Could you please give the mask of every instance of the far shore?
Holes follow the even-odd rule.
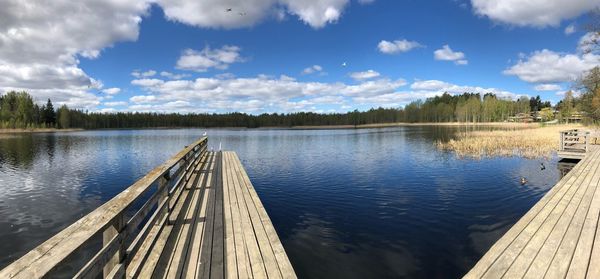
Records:
[[[330,125],[308,126],[293,126],[289,128],[282,127],[285,129],[311,130],[316,129],[357,129],[380,128],[393,127],[416,126],[487,126],[510,127],[521,127],[523,128],[536,127],[540,126],[540,123],[531,123],[509,122],[480,122],[476,123],[468,122],[437,122],[417,123],[413,123],[399,122],[397,123],[377,123],[373,124],[353,125]],[[283,128],[281,127],[272,127],[275,128]]]
[[[175,129],[228,129],[245,130],[262,129],[266,130],[270,129],[293,130],[319,130],[342,129],[358,129],[381,128],[417,126],[479,126],[528,128],[539,127],[540,123],[499,122],[481,122],[477,123],[467,122],[443,122],[437,123],[433,122],[423,123],[413,123],[400,122],[396,123],[380,123],[356,125],[317,125],[295,126],[288,127],[284,126],[269,126],[253,128],[241,127],[155,127],[121,128],[91,129],[94,130],[142,130]],[[0,129],[0,134],[15,134],[38,133],[69,132],[84,131],[88,131],[90,130],[79,128],[60,129],[54,128],[34,128],[30,129]]]
[[[83,129],[78,128],[68,129],[45,128],[44,128],[34,128],[30,129],[0,129],[0,134],[12,134],[33,133],[44,133],[63,132],[85,131]]]

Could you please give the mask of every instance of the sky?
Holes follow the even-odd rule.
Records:
[[[368,109],[374,107],[401,107],[414,100],[432,97],[443,93],[458,94],[465,92],[494,93],[503,98],[540,95],[544,99],[556,103],[580,76],[600,63],[600,55],[585,52],[585,43],[595,36],[585,31],[590,12],[600,7],[600,0],[256,0],[60,0],[46,1],[0,0],[0,92],[25,89],[41,104],[49,98],[56,104],[85,110],[106,112],[129,111],[220,113],[237,111],[254,114],[311,111],[326,113]]]

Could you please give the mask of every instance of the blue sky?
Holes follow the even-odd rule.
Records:
[[[504,0],[376,1],[322,0],[300,1],[289,0],[205,1],[170,0],[152,1],[117,1],[93,0],[82,3],[59,1],[27,9],[27,3],[15,0],[2,0],[8,8],[0,12],[0,47],[0,92],[11,90],[28,90],[40,103],[49,97],[57,103],[94,111],[220,112],[239,111],[250,113],[308,111],[335,112],[374,107],[400,107],[411,101],[450,92],[493,92],[505,98],[539,95],[556,103],[579,75],[600,63],[600,56],[583,52],[579,43],[590,36],[582,27],[587,21],[587,13],[600,5],[598,0]]]

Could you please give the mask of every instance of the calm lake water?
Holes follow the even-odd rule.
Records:
[[[300,278],[458,278],[470,269],[489,247],[559,180],[556,157],[549,160],[531,160],[519,158],[501,158],[477,160],[458,158],[451,153],[437,151],[433,141],[451,137],[458,127],[402,127],[397,128],[349,130],[225,130],[218,129],[93,131],[26,135],[0,138],[0,264],[1,269],[76,220],[110,199],[146,173],[207,131],[210,139],[209,146],[237,152],[268,212],[296,271]],[[529,181],[525,186],[518,182],[522,175]],[[545,163],[546,169],[541,171],[540,162]]]

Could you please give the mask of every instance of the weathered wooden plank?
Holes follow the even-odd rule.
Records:
[[[103,246],[107,246],[111,244],[113,238],[117,237],[123,229],[124,225],[124,214],[120,213],[114,220],[112,224],[104,230],[103,235]],[[124,250],[123,241],[118,241],[119,246],[113,252],[112,256],[105,265],[103,269],[103,273],[105,277],[112,271],[115,266],[121,262],[121,260],[124,256]]]
[[[226,266],[225,264],[224,278],[238,278],[238,267],[237,263],[236,250],[233,220],[233,209],[230,194],[232,185],[230,176],[222,169],[222,173],[223,205],[224,227],[224,255]],[[223,167],[225,158],[222,154],[220,162]]]
[[[238,164],[240,172],[242,172],[242,177],[249,192],[255,207],[256,207],[261,221],[269,239],[271,247],[276,257],[278,266],[283,278],[296,278],[296,275],[287,255],[268,215],[257,193],[249,179],[249,178],[242,166],[241,162],[235,153],[233,155]]]
[[[137,242],[132,243],[128,249],[128,259],[126,259],[126,278],[138,278],[142,267],[158,239],[162,233],[162,230],[166,227],[172,227],[170,226],[166,226],[168,218],[167,214],[160,214],[160,210],[154,213],[158,219],[155,223],[149,223],[145,225],[144,232],[147,231],[147,236],[140,236],[139,240],[141,244],[138,245]],[[162,203],[166,208],[166,201]]]
[[[110,279],[120,279],[125,277],[125,265],[121,264],[117,264],[113,269],[105,278]]]
[[[141,266],[146,260],[158,237],[161,235],[163,227],[167,222],[170,217],[166,214],[162,214],[168,210],[163,211],[163,208],[167,208],[171,204],[170,201],[173,197],[172,194],[165,199],[161,194],[162,200],[156,210],[148,221],[144,226],[127,250],[127,254],[131,257],[128,261],[126,273],[128,278],[137,278]],[[203,167],[209,154],[203,153],[198,163],[202,167]],[[186,188],[178,183],[185,183],[185,181],[181,180],[173,186],[180,189]],[[160,219],[161,220],[157,223],[156,219]],[[174,193],[174,191],[169,191],[169,193]]]
[[[164,224],[165,225],[160,231],[152,247],[146,257],[146,258],[139,269],[137,275],[132,278],[150,278],[152,275],[162,253],[162,249],[166,244],[168,238],[174,226]],[[168,218],[165,218],[166,221]]]
[[[155,266],[152,276],[154,278],[165,278],[169,277],[170,267],[174,257],[180,257],[181,252],[176,249],[180,246],[178,240],[185,241],[186,234],[187,232],[185,222],[189,209],[196,204],[197,199],[196,191],[192,190],[190,185],[196,183],[197,175],[201,167],[199,164],[193,171],[189,181],[184,185],[184,189],[181,195],[180,200],[175,206],[169,217],[169,219],[173,224],[169,235],[166,235],[165,245],[162,247],[158,246],[154,248],[160,250],[160,256],[157,263],[150,263]]]
[[[595,239],[594,240],[592,250],[590,257],[589,264],[586,276],[586,278],[591,279],[593,279],[600,278],[600,226],[597,226],[596,229]]]
[[[242,228],[250,262],[251,271],[253,277],[262,278],[266,278],[267,276],[264,259],[263,259],[257,238],[257,232],[253,226],[250,214],[249,209],[246,203],[245,194],[243,190],[243,185],[236,169],[236,163],[231,152],[227,152],[227,156],[229,163],[230,172],[234,177],[235,190],[238,204],[240,208],[240,215],[242,222]]]
[[[187,249],[187,256],[182,276],[185,278],[194,278],[196,275],[196,266],[199,259],[200,250],[204,236],[204,230],[206,215],[208,198],[212,181],[215,157],[214,152],[210,152],[210,160],[207,168],[203,169],[203,180],[196,188],[202,192],[200,206],[196,209],[197,213],[192,223],[192,229],[193,229],[191,242]]]
[[[139,274],[139,278],[149,278],[157,270],[161,278],[164,273],[170,257],[169,252],[172,250],[174,243],[168,241],[174,230],[180,226],[174,225],[167,224],[162,230],[142,267]],[[179,198],[180,202],[176,203],[173,209],[167,217],[167,220],[170,220],[172,216],[182,216],[184,211],[185,206],[191,201],[191,195],[189,195],[190,190],[184,190]],[[181,188],[187,188],[187,184],[194,182],[189,181]],[[200,163],[195,168],[197,169],[200,167]],[[167,250],[165,254],[165,250]]]
[[[570,224],[567,225],[567,231],[563,238],[559,248],[546,274],[550,278],[564,278],[568,272],[569,266],[574,255],[575,249],[580,237],[585,219],[588,213],[597,187],[600,182],[600,167],[597,167],[595,171],[591,172],[591,178],[583,181],[581,187],[587,186],[589,189],[586,193],[585,198],[578,207],[577,211]],[[600,166],[600,163],[597,156],[593,156],[592,159],[597,166]]]
[[[587,272],[590,262],[591,254],[594,243],[594,238],[596,234],[596,229],[598,226],[598,217],[600,214],[600,187],[596,186],[596,190],[587,215],[584,222],[581,234],[578,241],[573,257],[570,263],[569,269],[567,274],[567,278],[584,278]]]
[[[522,277],[527,272],[529,276],[538,277],[546,272],[559,247],[568,228],[581,203],[585,203],[587,199],[586,192],[593,187],[588,187],[595,170],[598,170],[598,165],[590,164],[593,168],[588,172],[578,177],[573,186],[577,191],[571,200],[562,200],[561,203],[567,204],[562,211],[556,211],[551,214],[557,214],[558,220],[554,223],[550,222],[553,218],[548,218],[544,224],[535,234],[505,275],[508,278],[513,278]]]
[[[224,199],[223,184],[222,161],[222,154],[220,151],[219,157],[216,162],[217,162],[218,166],[216,174],[215,189],[214,220],[213,241],[210,268],[210,278],[215,279],[221,279],[225,277],[224,261],[225,257],[225,235],[224,212]]]
[[[574,168],[537,203],[501,238],[492,246],[489,250],[465,276],[465,278],[482,278],[491,266],[495,264],[498,259],[508,247],[512,245],[516,238],[520,236],[523,231],[531,225],[536,226],[532,223],[535,219],[537,224],[541,224],[541,220],[537,220],[546,217],[550,211],[567,192],[572,184],[571,183],[583,172],[585,167],[589,164],[589,161],[584,161],[583,164],[579,164]]]
[[[235,252],[238,271],[238,278],[248,278],[252,277],[250,263],[247,248],[244,237],[242,217],[243,213],[240,209],[239,203],[237,197],[237,183],[232,171],[228,154],[223,154],[223,167],[224,175],[227,179],[229,184],[229,195],[232,214],[233,226],[233,231],[235,246]]]
[[[125,234],[117,234],[107,243],[105,243],[103,248],[72,278],[88,278],[92,279],[97,277],[105,268],[106,263],[110,261],[113,256],[118,252],[120,248],[123,243]]]
[[[211,175],[211,179],[209,184],[208,193],[206,201],[205,220],[204,224],[202,241],[200,249],[200,259],[194,263],[196,272],[195,273],[197,278],[210,278],[212,254],[212,245],[215,238],[222,238],[222,236],[214,236],[214,219],[215,201],[217,184],[220,183],[219,177],[221,164],[219,164],[221,155],[221,152],[216,152],[214,162],[216,163],[213,167]]]
[[[228,167],[230,168],[230,175],[232,175],[238,204],[240,211],[240,215],[242,223],[242,228],[244,239],[250,262],[250,268],[252,277],[262,278],[266,278],[267,276],[261,253],[256,237],[256,232],[251,221],[250,214],[244,196],[243,187],[235,167],[235,162],[231,153],[232,152],[227,152]]]
[[[207,168],[201,168],[191,177],[189,185],[189,190],[192,197],[188,207],[184,210],[184,215],[179,226],[178,234],[175,240],[175,248],[172,253],[167,269],[165,273],[165,278],[176,278],[180,277],[183,271],[189,245],[192,244],[193,236],[193,220],[197,220],[198,215],[202,200],[202,196],[205,190],[203,182],[205,182],[204,177],[207,175],[205,171],[211,163],[210,157],[207,164]]]
[[[238,159],[235,153],[231,152],[230,156],[235,173],[240,183],[241,192],[247,208],[252,226],[254,230],[255,237],[258,244],[259,251],[262,256],[263,261],[268,278],[282,278],[276,258],[270,242],[265,230],[264,225],[259,215],[257,207],[252,198],[249,188],[249,179],[247,179],[247,174],[242,169],[241,163]]]
[[[533,220],[525,229],[501,255],[495,263],[489,269],[486,273],[485,276],[489,278],[501,278],[512,264],[517,257],[531,240],[542,239],[542,243],[544,238],[548,235],[554,226],[558,221],[563,212],[575,194],[579,187],[572,182],[564,197],[554,199],[554,203],[547,206],[541,211],[542,214]]]

